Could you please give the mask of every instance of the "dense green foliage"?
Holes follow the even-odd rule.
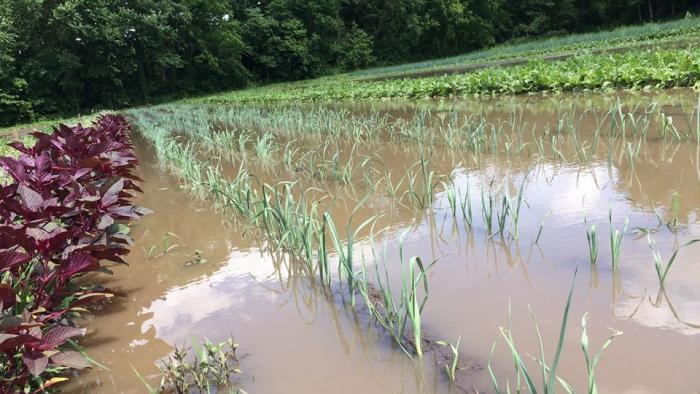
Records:
[[[135,0],[131,1],[99,0],[0,0],[0,125],[30,120],[38,115],[76,112],[86,109],[126,106],[168,96],[182,96],[241,87],[254,82],[303,79],[343,70],[366,67],[375,63],[396,63],[457,54],[526,36],[588,30],[617,25],[684,16],[687,11],[695,11],[700,5],[699,0],[516,0],[319,0],[311,2],[304,0]]]
[[[397,97],[408,98],[440,97],[494,94],[515,94],[548,91],[558,92],[565,91],[602,90],[620,88],[643,89],[653,89],[684,86],[695,86],[700,80],[700,49],[676,49],[672,50],[649,50],[617,54],[583,55],[556,62],[533,61],[523,65],[505,68],[489,68],[466,74],[459,74],[436,77],[393,79],[378,81],[363,81],[344,76],[329,77],[308,81],[272,85],[191,100],[199,102],[224,103],[303,101]]]

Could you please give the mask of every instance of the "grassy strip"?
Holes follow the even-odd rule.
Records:
[[[224,103],[283,102],[352,99],[405,98],[419,98],[503,94],[518,94],[538,92],[587,91],[611,90],[617,88],[640,89],[654,89],[695,86],[700,78],[700,47],[690,49],[651,50],[608,55],[589,55],[579,56],[556,62],[545,62],[537,61],[515,67],[483,69],[470,74],[412,79],[400,79],[366,82],[354,80],[346,76],[331,77],[314,80],[266,86],[190,100],[188,102]]]
[[[471,64],[483,62],[549,54],[590,49],[607,49],[622,46],[631,46],[649,43],[659,44],[700,33],[700,17],[665,22],[621,27],[613,30],[542,38],[524,42],[506,43],[456,56],[384,67],[380,67],[357,71],[350,75],[361,77],[377,77],[408,72],[432,70],[453,66]]]
[[[71,117],[60,117],[48,119],[44,119],[22,124],[5,127],[0,128],[0,136],[18,138],[30,131],[35,131],[50,132],[57,124],[64,124],[71,126],[78,124],[88,125],[97,119],[97,117],[113,111],[99,111],[88,114],[75,116]]]
[[[9,144],[15,141],[19,141],[28,146],[32,145],[34,140],[32,136],[26,135],[17,139],[13,139],[2,136],[0,136],[0,157],[16,157],[19,155],[19,151],[11,147]],[[3,168],[0,168],[0,185],[4,185],[10,182],[11,178],[7,174]]]

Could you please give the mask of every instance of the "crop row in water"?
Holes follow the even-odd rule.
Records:
[[[680,142],[700,139],[700,103],[686,120],[688,127],[680,127],[656,104],[626,109],[618,102],[602,115],[596,112],[570,113],[560,114],[558,122],[553,125],[546,124],[543,130],[522,120],[522,114],[512,113],[508,119],[489,122],[481,116],[461,116],[455,112],[434,114],[431,110],[422,111],[409,118],[394,118],[374,110],[366,114],[355,115],[345,110],[332,110],[321,108],[307,110],[303,107],[276,109],[238,107],[213,110],[209,107],[173,106],[160,107],[148,115],[160,124],[169,124],[181,134],[198,144],[201,150],[208,151],[226,158],[235,153],[243,154],[252,146],[256,155],[269,161],[273,151],[285,151],[285,163],[291,168],[294,162],[305,164],[298,156],[313,157],[314,152],[305,152],[307,143],[321,143],[325,148],[316,150],[324,153],[323,157],[334,157],[339,145],[347,145],[348,139],[353,143],[362,145],[380,143],[372,149],[380,148],[383,142],[414,142],[425,148],[439,146],[451,150],[467,150],[475,154],[474,161],[478,163],[481,155],[499,153],[509,159],[521,156],[544,159],[552,157],[564,161],[590,162],[596,155],[606,157],[609,162],[624,160],[633,164],[647,149],[647,139],[658,138],[666,142]],[[593,117],[596,127],[590,139],[580,131],[580,124],[586,116]],[[672,146],[664,145],[664,150],[673,151]],[[438,116],[439,122],[427,120]]]
[[[377,169],[377,165],[384,166],[381,160],[373,156],[357,154],[356,146],[387,138],[397,143],[404,141],[416,142],[419,147],[432,146],[446,134],[453,134],[455,128],[460,128],[459,134],[470,141],[478,134],[488,135],[472,145],[472,151],[503,152],[510,158],[507,140],[514,134],[521,153],[527,145],[522,135],[525,128],[512,119],[508,127],[488,125],[482,120],[476,125],[468,121],[458,126],[426,126],[422,114],[410,121],[387,122],[386,117],[370,116],[386,128],[385,134],[375,133],[372,138],[354,133],[352,125],[335,131],[334,137],[328,137],[322,149],[324,157],[332,157],[329,163],[304,161],[316,151],[312,149],[297,157],[296,154],[304,145],[292,150],[287,142],[283,161],[290,174],[297,176],[299,165],[306,165],[316,170],[312,180],[320,179],[319,188],[328,180],[340,181],[345,186],[353,187],[359,183],[372,193],[382,190],[394,200],[421,208],[431,207],[433,195],[437,189],[444,189],[452,216],[456,216],[459,206],[464,222],[471,226],[473,222],[470,186],[458,192],[449,177],[437,174],[431,168],[431,159],[421,156],[419,160],[405,168],[403,176],[396,180],[387,168]],[[556,132],[545,129],[545,134],[569,138],[571,150],[579,151],[572,158],[588,163],[604,139],[623,142],[615,148],[621,150],[618,161],[627,160],[633,163],[639,160],[639,153],[650,135],[651,123],[649,119],[654,116],[662,118],[662,127],[656,138],[678,143],[696,138],[693,130],[681,131],[674,128],[672,133],[662,131],[671,123],[664,114],[653,108],[625,113],[619,105],[607,112],[603,119],[596,119],[597,126],[591,143],[582,140],[572,116],[566,116],[558,123]],[[526,176],[513,196],[507,189],[508,182],[481,188],[481,215],[489,235],[505,235],[507,220],[511,221],[510,236],[518,239],[518,226]],[[195,156],[196,149],[212,149],[222,155],[226,152],[221,145],[206,146],[217,134],[229,134],[239,138],[244,135],[235,122],[231,131],[213,131],[210,123],[202,122],[203,127],[190,132],[190,144],[168,143],[183,151],[179,157]],[[205,172],[216,178],[221,178],[216,169],[209,168],[205,171],[192,166],[192,161],[187,160],[175,166],[198,186],[200,195],[204,192]],[[614,267],[619,266],[619,262],[623,231],[613,229],[611,212],[611,247]],[[592,263],[597,262],[597,228],[594,224],[587,231]],[[338,159],[340,146],[349,140],[353,144],[348,160],[342,164]],[[257,153],[258,159],[262,159],[265,168],[275,167],[276,155]],[[248,176],[244,163],[246,154],[240,153],[241,164],[234,185],[240,184],[242,177]],[[304,190],[300,184],[305,178],[291,179],[284,189]],[[608,165],[611,166],[615,143],[608,143]],[[325,168],[332,168],[332,177],[327,177],[320,173]],[[175,115],[156,120],[167,125]],[[265,131],[267,141],[274,141],[276,137]],[[628,154],[630,144],[637,146],[634,154]],[[587,153],[581,147],[596,146]],[[356,165],[353,158],[359,155],[361,160]],[[318,134],[305,137],[316,141]],[[538,234],[538,241],[544,226],[544,220]],[[455,144],[461,146],[463,139],[459,138]],[[483,129],[491,129],[490,134],[484,134]],[[282,119],[289,114],[289,110],[285,110]],[[535,137],[535,128],[528,131]],[[270,112],[272,119],[279,115]],[[362,128],[366,128],[375,121],[371,121]],[[275,171],[275,178],[279,177],[279,171]],[[300,127],[300,137],[305,128]]]
[[[330,286],[330,259],[327,238],[332,242],[338,256],[338,277],[341,283],[345,283],[351,298],[350,304],[355,305],[355,295],[359,294],[369,312],[381,326],[385,328],[393,340],[407,355],[411,356],[411,349],[419,356],[423,354],[422,345],[423,341],[421,315],[429,293],[426,272],[432,264],[425,265],[419,257],[404,258],[401,245],[399,256],[403,269],[400,294],[397,299],[392,290],[386,268],[382,269],[373,249],[376,279],[374,286],[370,282],[364,253],[361,258],[363,270],[353,271],[357,259],[354,255],[354,244],[360,230],[374,222],[375,217],[369,218],[356,227],[352,227],[352,213],[348,220],[345,236],[341,235],[329,214],[324,212],[320,221],[316,203],[310,209],[303,201],[295,205],[290,183],[282,184],[283,194],[265,185],[271,193],[265,193],[261,200],[261,208],[255,209],[257,198],[254,192],[251,197],[250,189],[234,194],[242,184],[240,179],[235,180],[236,187],[222,186],[225,182],[209,179],[207,183],[221,204],[236,206],[239,215],[244,214],[254,222],[259,218],[268,238],[300,261],[304,263],[311,274],[318,272],[320,282]],[[454,376],[458,354],[454,353],[452,366],[448,371],[448,376]],[[252,211],[246,210],[246,206],[252,207]],[[516,352],[510,337],[512,350]],[[403,235],[399,242],[403,245]],[[560,343],[558,352],[562,351]]]
[[[358,263],[353,242],[357,237],[360,230],[374,222],[376,217],[369,218],[356,227],[352,226],[352,213],[342,236],[332,217],[327,213],[320,213],[318,201],[309,202],[305,197],[306,191],[296,182],[280,182],[274,185],[262,184],[258,189],[246,170],[240,170],[233,180],[227,180],[219,171],[198,160],[190,146],[184,147],[172,140],[168,141],[169,132],[157,128],[141,127],[142,133],[154,142],[157,154],[162,163],[180,175],[193,190],[203,196],[211,193],[220,206],[263,231],[272,248],[287,253],[290,257],[305,266],[311,276],[318,276],[320,283],[331,285],[330,244],[334,245],[338,258],[337,272],[339,283],[347,288],[351,305],[355,306],[356,296],[359,292],[364,300],[369,300],[369,285],[365,277],[354,270]],[[388,325],[396,325],[400,321],[401,330],[394,337],[400,346],[404,346],[404,333],[406,322],[410,322],[413,332],[420,336],[420,308],[415,308],[415,301],[418,296],[415,270],[411,269],[411,283],[404,283],[402,302],[398,310],[404,314],[396,315],[392,312],[384,316]],[[385,311],[396,311],[396,305],[383,305]],[[416,263],[421,267],[420,260],[413,259],[408,263],[412,268]],[[417,353],[421,354],[419,341],[416,347]],[[368,307],[375,311],[374,303],[369,303]],[[374,314],[379,319],[381,315]]]
[[[514,362],[515,375],[515,382],[499,382],[489,361],[488,368],[495,393],[502,393],[521,392],[525,387],[530,394],[539,392],[548,393],[555,393],[560,385],[569,394],[575,393],[574,388],[556,373],[562,353],[566,337],[570,311],[573,295],[574,286],[572,285],[565,305],[556,348],[552,361],[548,362],[545,355],[543,339],[533,312],[529,310],[538,340],[539,348],[539,355],[526,355],[538,364],[538,371],[534,372],[528,369],[523,356],[516,345],[511,328],[508,326],[499,328],[501,337],[505,342]],[[587,329],[588,325],[588,314],[584,314],[581,320],[582,331],[580,343],[587,369],[587,393],[593,394],[598,392],[595,374],[595,369],[602,355],[603,351],[611,345],[615,337],[622,335],[621,331],[614,330],[611,336],[607,338],[596,353],[591,353]],[[492,347],[492,356],[499,342],[495,341]],[[537,385],[536,372],[540,373],[540,385]],[[510,307],[509,309],[509,324],[510,322]]]
[[[618,54],[598,54],[575,56],[565,60],[549,62],[537,61],[507,68],[489,68],[466,74],[410,79],[399,79],[376,81],[359,81],[343,76],[287,84],[266,86],[189,100],[190,103],[259,103],[313,101],[377,98],[421,98],[546,92],[608,90],[621,88],[634,89],[655,89],[675,87],[694,87],[700,78],[700,49],[691,47],[687,49],[651,49]]]
[[[385,127],[382,132],[354,133],[352,127],[342,127],[342,121],[331,135],[314,134],[304,135],[304,122],[298,123],[295,139],[315,141],[314,149],[301,153],[307,145],[300,145],[291,150],[289,139],[284,146],[287,153],[260,154],[269,150],[283,150],[271,146],[289,136],[257,129],[245,133],[250,124],[245,117],[227,116],[238,121],[223,126],[207,120],[205,115],[196,115],[200,126],[194,129],[174,131],[169,125],[172,117],[183,116],[187,109],[180,107],[171,112],[142,110],[131,113],[143,134],[154,143],[160,162],[182,178],[185,185],[201,197],[213,195],[219,206],[262,231],[272,250],[284,252],[304,267],[309,275],[330,288],[332,284],[332,254],[336,255],[338,284],[347,288],[353,307],[358,295],[369,312],[407,354],[421,354],[421,313],[428,295],[428,286],[425,274],[430,265],[417,257],[405,259],[400,247],[399,259],[403,268],[400,296],[396,297],[389,284],[388,271],[372,247],[371,261],[375,266],[375,276],[368,272],[364,250],[359,257],[356,246],[361,231],[374,228],[379,218],[373,215],[353,227],[355,210],[340,227],[325,209],[334,197],[324,190],[322,199],[315,198],[320,190],[316,187],[304,187],[304,179],[267,183],[248,171],[246,151],[253,151],[262,168],[278,175],[280,155],[290,173],[294,173],[295,160],[317,150],[323,151],[321,157],[331,158],[337,167],[341,141],[353,143],[349,161],[360,154],[358,146],[376,141],[410,142],[422,147],[434,145],[457,127],[465,127],[459,135],[472,140],[480,128],[493,130],[486,139],[477,139],[473,149],[500,152],[503,145],[523,146],[512,135],[529,130],[534,138],[535,130],[522,127],[493,127],[481,122],[477,125],[431,128],[419,120],[392,122],[380,116],[359,128],[368,131],[375,120]],[[434,195],[438,190],[444,191],[453,219],[461,214],[466,225],[473,227],[472,195],[481,197],[481,214],[488,236],[518,239],[518,226],[525,185],[524,178],[514,194],[508,191],[508,183],[481,185],[481,190],[457,190],[450,177],[435,173],[430,166],[431,160],[421,156],[397,182],[384,170],[374,168],[380,160],[357,160],[368,165],[358,166],[367,180],[357,207],[382,189],[391,197],[420,209],[432,207]],[[657,110],[648,108],[640,114],[623,113],[619,104],[599,120],[592,144],[599,147],[603,138],[624,141],[621,147],[642,146],[651,133],[651,116],[666,116]],[[203,160],[200,151],[209,151],[224,157],[224,145],[204,145],[215,138],[232,138],[230,146],[241,146],[240,140],[265,140],[266,144],[247,144],[234,156],[225,156],[240,162],[232,178],[225,175],[217,164],[218,160]],[[557,131],[544,133],[568,137],[573,145],[586,146],[572,119],[558,124]],[[618,276],[623,232],[613,227],[611,211],[611,263]],[[695,132],[674,130],[674,132],[659,132],[657,139],[678,143],[696,139]],[[597,262],[597,228],[586,224],[593,265]],[[284,124],[285,117],[297,117],[291,109],[285,109],[279,120],[276,110],[268,110],[266,124]],[[517,349],[512,343],[512,336],[504,329],[503,336],[514,354]],[[596,361],[589,359],[587,344],[584,348],[591,377]],[[185,140],[173,139],[176,132],[185,135]],[[631,160],[636,161],[642,149],[636,149]],[[657,270],[665,276],[664,267],[656,263]],[[582,157],[592,158],[580,152],[572,158]],[[258,116],[258,110],[251,110],[251,116]],[[491,146],[489,141],[495,138],[499,141]],[[536,239],[541,237],[544,220]],[[339,114],[324,112],[335,118]],[[539,362],[547,368],[543,357]],[[463,140],[455,138],[456,146]],[[216,134],[230,134],[225,137]]]

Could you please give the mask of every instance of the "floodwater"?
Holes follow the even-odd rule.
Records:
[[[424,333],[432,340],[460,341],[460,356],[465,364],[455,385],[446,380],[436,352],[428,352],[423,360],[407,358],[361,308],[346,306],[341,288],[330,294],[287,260],[270,252],[264,239],[243,224],[231,222],[208,201],[200,202],[179,187],[179,181],[161,170],[146,141],[136,140],[145,190],[136,202],[156,212],[133,225],[132,235],[136,241],[126,267],[115,267],[113,276],[98,279],[127,295],[97,312],[87,324],[91,333],[81,342],[90,356],[109,369],[88,371],[72,379],[68,392],[146,392],[135,371],[157,386],[157,364],[177,347],[196,340],[222,341],[232,334],[239,346],[241,374],[236,383],[249,393],[410,393],[493,392],[487,366],[490,361],[503,389],[506,381],[515,382],[512,358],[498,328],[509,325],[517,347],[537,381],[538,367],[526,354],[539,355],[535,320],[543,338],[547,362],[553,359],[568,291],[575,285],[565,344],[557,374],[579,391],[586,392],[586,367],[580,344],[582,316],[589,314],[588,334],[594,354],[614,330],[623,332],[603,354],[595,372],[600,393],[700,393],[695,371],[700,363],[700,243],[681,248],[661,290],[645,229],[654,229],[652,235],[664,261],[686,241],[700,237],[700,144],[658,137],[659,119],[649,122],[650,133],[640,140],[606,141],[594,150],[595,129],[606,122],[604,114],[614,105],[637,114],[652,105],[671,118],[675,130],[695,133],[697,94],[686,89],[661,93],[507,98],[476,101],[411,102],[405,101],[333,105],[360,116],[376,109],[394,119],[410,119],[421,110],[430,109],[426,123],[441,124],[470,115],[482,116],[490,122],[518,120],[520,137],[500,139],[498,153],[485,152],[477,159],[463,149],[400,147],[388,142],[343,155],[375,153],[396,183],[417,161],[421,152],[431,155],[431,170],[451,178],[458,197],[471,191],[472,226],[460,212],[453,216],[445,190],[438,187],[430,204],[421,210],[404,200],[402,206],[378,191],[356,214],[353,224],[382,213],[376,228],[386,228],[373,237],[376,245],[370,245],[363,231],[357,250],[381,249],[395,290],[400,287],[401,270],[397,240],[407,228],[403,254],[437,262],[428,272],[429,298],[422,316]],[[482,192],[499,188],[514,195],[523,184],[523,198],[516,238],[511,217],[503,234],[489,234],[483,216]],[[571,119],[581,140],[572,142],[569,135],[559,146],[547,139],[544,157],[535,148],[538,136],[555,129],[560,119]],[[331,193],[342,196],[323,204],[343,226],[358,200],[357,193],[334,186]],[[626,227],[619,270],[612,270],[609,212],[614,230]],[[591,265],[584,220],[598,226],[599,256],[596,265]],[[259,178],[268,182],[293,175],[260,169]],[[198,249],[207,260],[205,264],[189,264]],[[658,225],[677,217],[679,226]],[[627,149],[640,151],[629,160]]]

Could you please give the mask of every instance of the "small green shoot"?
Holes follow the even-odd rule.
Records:
[[[455,382],[456,378],[456,372],[458,368],[459,362],[459,347],[461,339],[461,335],[455,344],[445,341],[437,341],[437,344],[444,346],[449,346],[452,354],[452,359],[449,365],[448,364],[444,365],[445,372],[450,382]]]
[[[612,207],[609,211],[610,235],[610,239],[612,259],[612,267],[614,272],[618,272],[620,268],[620,264],[622,247],[622,243],[624,235],[627,230],[629,222],[629,218],[630,217],[626,218],[624,226],[622,231],[617,230],[613,226],[613,218]]]
[[[592,358],[589,349],[589,340],[587,330],[588,313],[585,313],[581,320],[582,327],[581,344],[588,371],[588,394],[597,394],[598,392],[595,376],[595,368],[597,365],[604,350],[608,348],[612,343],[614,338],[623,334],[622,331],[613,330],[613,334],[606,340],[596,354]]]
[[[693,239],[686,242],[682,245],[675,249],[668,261],[664,263],[655,241],[650,234],[647,234],[647,239],[654,258],[655,267],[661,288],[663,288],[668,274],[677,257],[680,250],[685,247],[691,245],[700,241],[700,239]]]
[[[597,224],[588,225],[587,219],[583,219],[586,226],[586,235],[589,248],[590,264],[596,264],[598,257],[599,252],[598,241]]]

